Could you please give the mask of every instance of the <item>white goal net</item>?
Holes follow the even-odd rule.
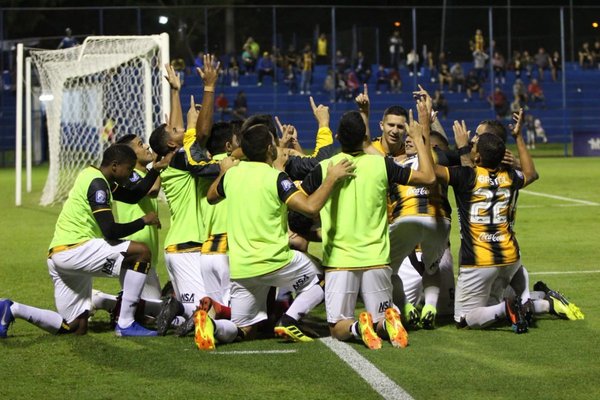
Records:
[[[163,65],[168,59],[168,35],[162,34],[150,36],[106,37],[88,37],[81,46],[60,50],[30,50],[30,56],[38,74],[47,118],[49,157],[49,172],[40,203],[46,205],[64,201],[78,173],[88,165],[99,166],[103,152],[109,145],[122,136],[129,134],[139,135],[146,143],[153,129],[160,124],[168,105],[168,91],[164,86]]]

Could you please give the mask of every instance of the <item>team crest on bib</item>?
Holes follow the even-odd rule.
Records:
[[[95,199],[96,203],[101,204],[106,203],[107,201],[107,195],[105,191],[103,190],[97,190],[95,193]]]
[[[140,175],[136,172],[134,171],[130,177],[130,182],[134,183],[140,180],[141,179]]]

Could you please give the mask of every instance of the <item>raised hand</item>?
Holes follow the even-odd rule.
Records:
[[[205,54],[203,57],[203,68],[196,68],[197,71],[204,83],[205,89],[210,89],[214,90],[218,78],[219,72],[220,62],[215,60],[215,56],[213,55]]]
[[[320,128],[323,127],[329,127],[330,118],[329,111],[329,107],[325,106],[321,104],[317,107],[312,96],[310,96],[309,99],[312,110]]]
[[[425,101],[418,99],[417,98],[416,104],[417,108],[418,120],[421,125],[426,126],[430,126],[431,122],[431,113],[427,106]]]
[[[190,99],[190,108],[188,109],[187,116],[187,129],[191,129],[196,128],[196,124],[199,114],[199,110],[196,106],[194,99],[194,98],[193,94]]]
[[[427,108],[429,116],[430,114],[431,116],[431,120],[429,121],[433,122],[436,116],[432,115],[433,105],[432,99],[428,92],[420,85],[418,85],[419,89],[418,91],[413,91],[413,96],[417,101],[420,100],[424,102]]]
[[[166,71],[167,75],[165,75],[165,78],[168,82],[172,90],[180,90],[181,86],[181,83],[179,77],[172,66],[168,63],[166,63],[165,66]]]
[[[423,128],[421,124],[414,120],[413,115],[412,108],[409,111],[409,121],[405,125],[405,129],[409,137],[414,141],[418,140],[423,141]]]
[[[513,115],[513,121],[515,122],[514,126],[513,124],[509,125],[513,138],[517,139],[516,138],[521,135],[521,130],[524,119],[523,116],[523,108],[520,108],[518,112],[514,112]]]
[[[370,101],[368,95],[368,85],[365,83],[363,86],[363,93],[361,93],[355,98],[355,102],[360,112],[368,116],[370,111]]]
[[[355,171],[356,167],[352,162],[346,159],[341,159],[337,164],[333,165],[333,163],[329,161],[328,167],[327,176],[336,181],[344,179],[348,177],[352,177],[357,176],[353,172]]]
[[[469,144],[470,131],[467,130],[466,125],[464,120],[461,122],[455,120],[453,126],[455,141],[457,148],[467,147]]]

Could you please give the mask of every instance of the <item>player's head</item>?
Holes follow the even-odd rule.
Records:
[[[232,151],[240,147],[241,147],[241,129],[243,122],[242,120],[233,120],[229,123],[231,124],[232,134]]]
[[[150,149],[149,145],[144,143],[141,138],[134,134],[128,134],[118,139],[116,143],[121,144],[125,144],[134,150],[137,158],[137,163],[145,165],[153,161],[153,155]]]
[[[500,137],[491,133],[483,133],[478,139],[474,146],[475,156],[475,162],[480,166],[491,169],[495,169],[501,166],[506,150],[505,144]]]
[[[127,145],[123,144],[113,144],[104,151],[101,165],[101,169],[109,174],[108,178],[118,183],[122,183],[126,181],[132,173],[135,166],[137,157],[133,149]]]
[[[273,136],[266,125],[260,124],[251,126],[245,130],[243,128],[241,135],[241,147],[244,154],[249,161],[262,162],[272,161],[277,158],[277,148]]]
[[[211,131],[210,137],[207,141],[206,146],[207,150],[213,155],[224,153],[232,151],[232,141],[233,133],[231,125],[229,122],[218,122],[213,124]]]
[[[390,146],[401,144],[403,140],[403,136],[405,132],[405,124],[408,120],[408,113],[406,109],[400,106],[395,105],[387,108],[384,112],[382,120],[380,122],[380,126],[382,133],[383,140]]]
[[[476,133],[478,136],[484,133],[491,133],[501,138],[505,144],[507,140],[507,132],[505,127],[500,121],[494,120],[484,120],[477,126]]]
[[[251,127],[255,125],[265,125],[268,129],[274,139],[276,144],[279,145],[279,139],[277,133],[275,122],[273,116],[269,114],[257,114],[247,118],[243,123],[241,129],[243,131],[247,131]]]
[[[362,117],[358,111],[348,111],[342,115],[337,131],[336,138],[340,142],[343,151],[348,152],[360,151],[362,148],[366,133],[366,127],[362,118]]]
[[[152,149],[158,156],[162,157],[177,147],[182,146],[185,131],[170,126],[166,124],[162,124],[152,132],[150,136],[149,142]]]
[[[443,151],[445,151],[449,150],[449,143],[446,137],[441,133],[437,131],[433,130],[430,133],[430,142],[432,147],[434,148],[436,147]]]

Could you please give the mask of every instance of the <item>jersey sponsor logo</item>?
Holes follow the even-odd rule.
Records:
[[[390,300],[382,302],[379,305],[378,312],[381,313],[385,312],[385,310],[391,307],[392,307],[392,301]]]
[[[97,190],[95,193],[95,202],[99,204],[105,204],[107,201],[107,196],[106,191],[102,190]]]
[[[181,302],[184,303],[195,303],[195,294],[193,293],[182,293],[181,296]]]
[[[293,188],[294,186],[293,182],[292,182],[289,180],[282,180],[281,183],[282,189],[286,192]]]
[[[503,175],[498,176],[494,179],[492,179],[488,176],[484,175],[479,175],[477,179],[480,183],[485,184],[497,186],[507,183],[507,178]]]
[[[428,196],[430,191],[427,188],[423,187],[412,187],[407,191],[407,195],[412,196]]]
[[[305,274],[305,275],[296,281],[297,282],[293,284],[294,291],[295,289],[296,291],[303,287],[304,285],[310,278],[309,276]]]
[[[504,242],[506,238],[506,236],[497,231],[498,232],[490,233],[481,233],[478,238],[478,241],[482,242],[491,243],[495,243]]]
[[[115,260],[107,258],[105,263],[102,269],[102,273],[106,274],[107,275],[112,276],[114,268],[115,262]]]
[[[134,171],[130,177],[130,182],[134,183],[140,180],[141,179],[140,175],[136,172]]]

